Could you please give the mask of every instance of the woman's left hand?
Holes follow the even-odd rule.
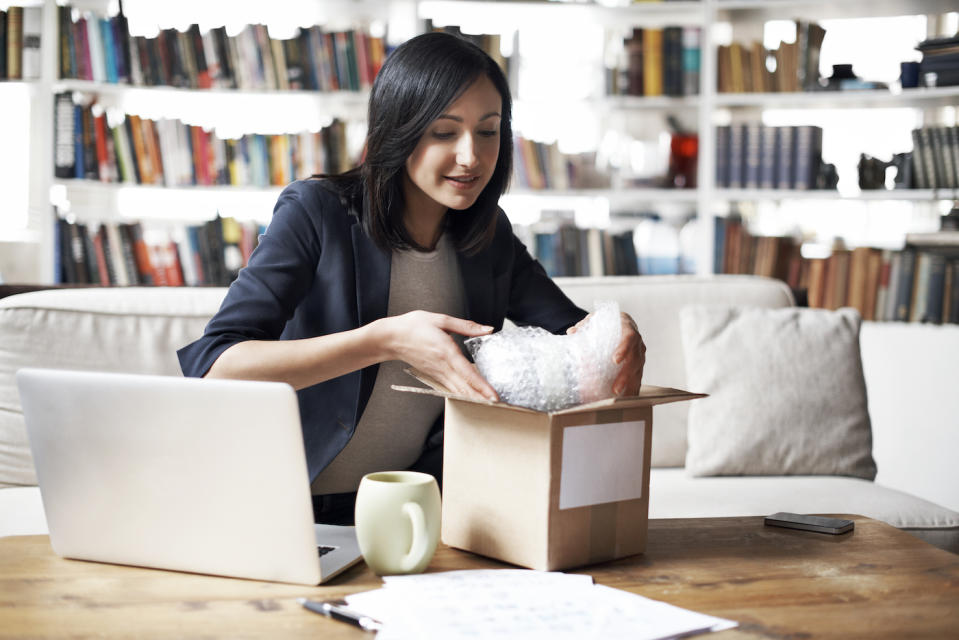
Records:
[[[621,311],[621,339],[613,354],[613,362],[617,365],[622,365],[619,372],[612,385],[612,390],[617,396],[628,395],[637,395],[640,389],[645,361],[646,347],[634,321],[627,313]],[[591,314],[566,331],[568,334],[572,334],[587,321]]]

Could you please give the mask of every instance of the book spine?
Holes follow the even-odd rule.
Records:
[[[55,178],[72,178],[76,177],[75,120],[75,110],[71,91],[55,94],[54,124],[55,130],[54,136],[55,152],[54,156],[55,166]]]
[[[699,95],[701,56],[702,28],[693,26],[682,27],[682,95]]]
[[[793,167],[796,127],[789,126],[777,127],[777,134],[776,189],[793,189]]]
[[[42,28],[42,14],[43,8],[39,6],[29,6],[22,9],[21,57],[21,66],[22,78],[28,80],[41,78],[41,42],[43,37]]]
[[[900,254],[899,274],[895,298],[894,315],[892,319],[898,321],[909,321],[913,296],[913,287],[916,270],[917,256],[915,250],[905,249]]]
[[[17,80],[23,77],[22,61],[23,45],[23,21],[24,9],[20,6],[9,6],[7,10],[6,51],[6,79]]]

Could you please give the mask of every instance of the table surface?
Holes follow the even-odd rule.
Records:
[[[647,553],[574,571],[594,576],[595,582],[739,622],[739,628],[708,636],[723,640],[727,638],[936,638],[959,637],[959,556],[936,548],[886,524],[863,517],[839,515],[856,521],[854,532],[836,536],[764,526],[762,517],[650,520]],[[328,599],[379,587],[382,582],[361,563],[320,588],[224,578],[69,560],[54,556],[46,536],[0,537],[0,637],[132,636],[143,637],[277,637],[369,638],[373,635],[304,610],[295,598]],[[427,571],[497,568],[508,565],[440,545]]]

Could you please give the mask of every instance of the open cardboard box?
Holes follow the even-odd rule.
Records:
[[[537,411],[500,402],[478,401],[451,393],[418,372],[409,372],[430,387],[394,386],[396,390],[445,397],[442,541],[448,545],[533,569],[556,570],[596,563],[645,552],[648,515],[652,406],[705,396],[676,389],[643,385],[638,396],[613,398],[552,412]]]

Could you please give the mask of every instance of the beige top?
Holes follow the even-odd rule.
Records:
[[[352,438],[334,460],[317,476],[312,485],[313,495],[356,491],[364,474],[378,471],[407,469],[419,458],[429,429],[443,410],[443,399],[435,397],[394,391],[390,385],[423,386],[403,370],[409,366],[401,361],[389,361],[380,364],[371,396]],[[444,233],[433,252],[394,251],[392,255],[387,316],[396,316],[415,310],[425,310],[463,318],[466,312],[463,287],[455,250]]]

